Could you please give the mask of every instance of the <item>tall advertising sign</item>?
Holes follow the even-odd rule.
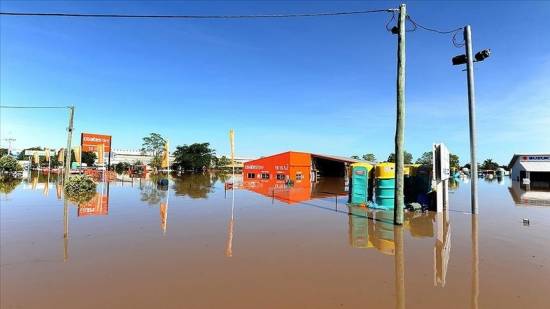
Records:
[[[108,135],[104,135],[89,133],[81,133],[81,146],[83,152],[98,152],[97,146],[101,144],[104,145],[104,152],[110,152],[111,147],[111,143],[112,137]]]
[[[108,135],[104,135],[91,133],[81,133],[81,146],[82,152],[93,152],[97,153],[98,160],[98,164],[104,164],[104,155],[106,152],[109,153],[108,161],[108,165],[110,165],[110,158],[111,148],[112,136]]]

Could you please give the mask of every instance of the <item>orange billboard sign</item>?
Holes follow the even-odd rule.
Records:
[[[83,152],[97,152],[99,144],[104,146],[103,152],[110,152],[111,148],[111,141],[112,137],[108,135],[104,135],[88,133],[81,133],[81,144]]]

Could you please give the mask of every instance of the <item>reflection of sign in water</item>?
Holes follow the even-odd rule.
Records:
[[[89,216],[108,215],[108,195],[104,195],[97,193],[91,200],[85,203],[79,205],[78,210],[78,216]]]
[[[111,136],[107,135],[94,134],[90,133],[81,133],[81,143],[82,151],[87,152],[96,152],[98,145],[104,145],[103,151],[110,152],[111,146]]]

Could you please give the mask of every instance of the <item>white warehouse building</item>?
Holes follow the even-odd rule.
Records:
[[[550,188],[550,154],[514,154],[508,166],[511,171],[511,175],[512,181],[520,182],[520,184],[530,185],[531,188]]]

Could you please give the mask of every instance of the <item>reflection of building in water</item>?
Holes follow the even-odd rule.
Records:
[[[513,181],[511,185],[508,189],[516,205],[525,206],[550,206],[550,190],[527,190],[526,185],[522,185],[521,182]]]
[[[329,177],[320,179],[317,183],[312,183],[308,181],[296,181],[289,185],[285,180],[269,179],[243,179],[243,188],[252,191],[288,204],[292,204],[306,201],[318,198],[323,198],[347,195],[345,182],[344,178]]]

